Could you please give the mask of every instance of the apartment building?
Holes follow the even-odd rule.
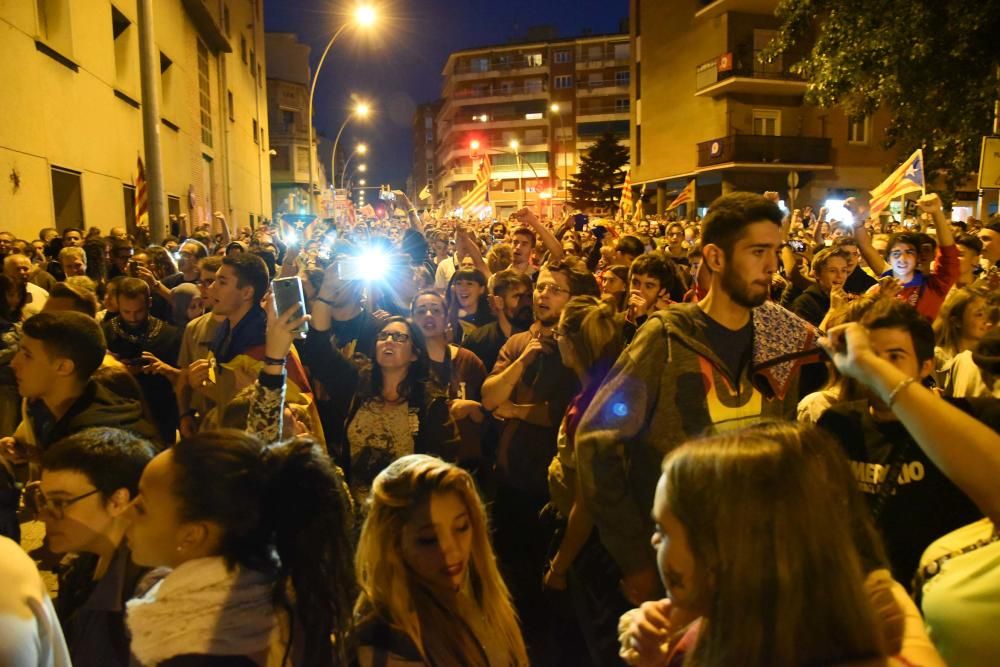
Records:
[[[443,102],[439,100],[434,102],[418,105],[414,116],[412,128],[413,134],[413,153],[411,174],[407,183],[407,191],[411,201],[421,208],[438,200],[438,190],[435,174],[435,147],[437,143],[437,136],[435,119]],[[422,202],[419,198],[419,194],[426,186],[429,190],[431,198]]]
[[[144,155],[136,0],[23,0],[0,4],[0,170],[6,187],[0,188],[0,227],[24,238],[35,238],[40,227],[134,227],[134,185],[138,157]],[[271,214],[265,98],[262,0],[159,0],[154,3],[153,26],[160,62],[161,120],[159,128],[168,213],[191,222],[211,221],[213,211],[224,211],[236,225],[252,225]]]
[[[776,0],[630,0],[630,40],[633,52],[631,121],[633,184],[645,184],[653,190],[658,212],[692,179],[696,179],[698,207],[703,210],[716,196],[735,190],[778,191],[788,204],[790,183],[797,183],[797,204],[818,204],[855,195],[867,198],[867,192],[886,176],[885,166],[896,158],[881,147],[888,118],[881,112],[871,117],[849,118],[840,109],[821,109],[803,102],[807,84],[789,70],[799,53],[765,64],[757,58],[777,33]]]
[[[473,167],[485,151],[490,156],[492,171],[490,198],[494,214],[503,218],[522,204],[539,207],[543,212],[557,215],[565,204],[568,181],[576,171],[580,156],[603,132],[612,131],[628,146],[629,128],[630,39],[625,33],[561,39],[548,38],[521,43],[465,50],[451,54],[444,68],[441,107],[436,119],[435,180],[436,203],[452,211],[474,183]]]

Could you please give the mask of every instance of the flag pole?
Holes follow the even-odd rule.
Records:
[[[919,155],[919,159],[921,167],[921,174],[922,196],[926,196],[926,172],[924,168],[924,158],[922,148],[918,149]]]

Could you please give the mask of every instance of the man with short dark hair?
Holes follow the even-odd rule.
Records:
[[[582,491],[604,544],[623,574],[623,591],[634,604],[651,599],[661,589],[652,552],[647,546],[652,527],[649,513],[663,456],[686,440],[702,434],[739,428],[768,418],[792,418],[798,401],[798,367],[810,356],[815,357],[816,329],[768,299],[781,241],[782,212],[775,203],[757,194],[738,192],[721,197],[712,203],[703,225],[703,267],[711,271],[709,292],[698,303],[677,304],[651,315],[610,372],[583,417],[575,437]]]
[[[547,477],[548,467],[555,453],[558,429],[570,401],[578,390],[579,382],[574,373],[562,363],[553,329],[558,325],[563,308],[572,297],[583,295],[599,296],[599,289],[593,274],[577,268],[575,264],[560,261],[547,263],[538,273],[533,295],[534,322],[528,331],[514,334],[503,345],[497,361],[482,388],[482,407],[502,421],[496,468],[498,485],[494,507],[497,553],[525,628],[544,637],[544,606],[539,598],[538,574],[542,569],[547,544],[552,535],[538,520],[538,515],[549,499]]]
[[[145,421],[141,402],[119,396],[90,378],[104,360],[106,342],[100,327],[93,318],[77,312],[44,312],[24,322],[19,349],[11,363],[23,401],[22,407],[23,419],[12,439],[6,439],[8,447],[36,448],[43,452],[52,443],[89,426],[114,426],[131,430],[150,438],[156,438],[155,430]]]
[[[126,239],[112,238],[109,251],[111,260],[108,270],[108,278],[111,279],[121,276],[128,276],[128,264],[133,255],[133,245]]]
[[[631,342],[637,329],[645,322],[649,315],[659,309],[658,304],[669,300],[669,294],[676,281],[676,269],[670,257],[663,251],[655,251],[638,256],[632,263],[629,269],[629,297],[624,315],[625,324],[623,333],[627,342]]]
[[[620,238],[615,246],[612,262],[613,265],[631,266],[632,262],[645,252],[645,247],[640,239],[631,235],[625,235]]]
[[[510,269],[531,276],[538,270],[531,262],[532,253],[534,249],[537,238],[536,234],[530,227],[522,225],[514,229],[511,235],[511,243],[513,254]]]
[[[481,360],[488,371],[493,369],[501,348],[512,335],[528,329],[533,321],[531,300],[533,286],[529,277],[510,269],[506,269],[493,275],[490,300],[493,312],[497,315],[497,319],[467,334],[462,341],[462,346],[472,351]]]
[[[847,403],[830,408],[819,418],[818,425],[833,435],[844,449],[859,487],[867,500],[875,523],[882,534],[895,580],[909,587],[923,551],[934,540],[981,517],[982,513],[938,468],[916,443],[889,407],[872,394],[865,403]],[[860,321],[869,330],[871,347],[877,356],[887,360],[908,376],[906,383],[923,381],[933,372],[935,337],[930,323],[910,305],[892,300],[880,300]],[[961,403],[959,407],[974,413],[974,405]],[[980,420],[988,413],[974,414]]]
[[[177,402],[170,379],[175,373],[182,333],[174,326],[149,314],[152,301],[149,286],[143,280],[136,278],[123,278],[117,286],[117,314],[104,321],[102,326],[109,352],[128,369],[136,379],[150,408],[162,442],[174,443],[179,418]]]
[[[218,272],[222,264],[222,258],[217,255],[211,255],[199,261],[199,290],[206,312],[188,323],[184,330],[178,360],[180,375],[175,383],[176,394],[180,419],[179,431],[182,437],[190,437],[197,432],[200,417],[205,415],[212,406],[205,395],[199,391],[193,391],[188,379],[190,368],[195,361],[208,359],[210,355],[210,347],[217,327],[224,317],[213,313],[208,291],[214,283]]]
[[[956,236],[955,244],[958,250],[959,274],[954,287],[960,288],[970,285],[976,281],[984,271],[980,263],[984,243],[977,237],[970,234],[961,233]]]
[[[189,239],[179,246],[177,266],[178,272],[171,276],[166,277],[162,281],[165,286],[171,290],[179,285],[184,283],[197,284],[199,277],[199,262],[208,255],[207,249],[201,242]]]
[[[134,564],[125,537],[130,506],[138,494],[138,485],[143,469],[157,452],[151,443],[119,429],[96,427],[83,430],[53,444],[41,457],[41,478],[36,503],[39,515],[45,525],[47,546],[56,554],[75,554],[75,558],[59,572],[59,593],[56,606],[74,665],[81,667],[129,667],[129,639],[125,624],[125,603],[141,593],[140,587],[148,588],[152,582],[144,578],[149,571]]]
[[[844,292],[854,295],[861,295],[877,283],[876,279],[862,268],[860,263],[861,255],[857,239],[853,235],[841,237],[835,240],[832,247],[842,250],[847,254],[848,264],[848,276],[843,286]]]

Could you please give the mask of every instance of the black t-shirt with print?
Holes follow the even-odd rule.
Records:
[[[832,407],[821,416],[818,425],[833,435],[843,447],[855,479],[873,512],[873,517],[885,543],[894,578],[909,588],[923,552],[929,544],[950,531],[979,519],[982,515],[970,499],[944,475],[917,444],[899,421],[878,422],[871,416],[865,401]],[[895,485],[886,483],[887,473],[896,460],[899,471]],[[958,406],[981,418],[985,414],[966,401]],[[961,446],[961,439],[956,439],[954,446]]]
[[[699,308],[696,312],[698,325],[713,350],[726,367],[727,373],[731,382],[735,386],[739,384],[739,379],[752,357],[753,335],[753,317],[748,318],[747,324],[739,330],[732,330],[713,320]]]

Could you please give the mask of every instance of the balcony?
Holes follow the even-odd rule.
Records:
[[[545,74],[549,71],[549,64],[548,60],[536,61],[529,61],[525,59],[517,58],[508,62],[500,61],[494,62],[487,66],[469,63],[456,65],[451,73],[451,80],[456,82],[505,76]]]
[[[717,17],[728,12],[738,12],[750,14],[762,14],[773,15],[777,5],[777,0],[700,0],[701,9],[695,12],[695,18],[700,19],[709,19]]]
[[[542,81],[528,85],[513,85],[503,86],[492,84],[460,89],[453,92],[447,99],[440,113],[444,115],[450,111],[452,106],[466,106],[473,103],[482,104],[522,101],[548,97],[548,85]]]
[[[739,93],[784,96],[796,96],[804,94],[808,86],[807,82],[784,66],[782,61],[763,63],[759,60],[760,51],[755,50],[744,55],[723,54],[696,67],[696,96],[715,96]]]
[[[735,134],[705,142],[698,143],[698,168],[706,170],[734,167],[765,171],[776,169],[786,169],[793,165],[799,166],[806,165],[816,168],[831,168],[830,161],[831,140],[827,138]]]
[[[577,82],[576,91],[578,96],[585,97],[589,96],[610,95],[629,95],[629,82],[615,79],[607,79],[594,81],[588,80],[581,80]]]
[[[618,104],[597,104],[585,106],[581,105],[576,114],[578,119],[587,121],[614,120],[628,119],[630,111],[628,104],[623,106]]]

